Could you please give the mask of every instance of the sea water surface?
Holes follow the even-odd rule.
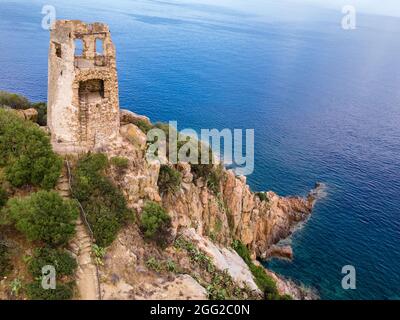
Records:
[[[43,5],[53,4],[59,18],[107,22],[116,45],[121,106],[149,116],[153,121],[177,120],[180,128],[255,128],[255,172],[247,178],[253,190],[273,190],[282,195],[307,194],[317,180],[327,184],[328,195],[318,203],[308,223],[291,238],[295,254],[293,262],[274,260],[267,263],[273,270],[317,289],[323,299],[400,299],[400,19],[358,14],[356,30],[345,31],[340,28],[341,10],[326,10],[289,0],[157,1],[100,0],[94,1],[0,1],[0,89],[21,93],[35,101],[47,100],[47,56],[49,33],[41,28]],[[357,290],[344,290],[341,286],[343,265],[353,265],[357,272]]]

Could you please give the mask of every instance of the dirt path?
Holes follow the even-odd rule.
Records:
[[[70,241],[69,246],[70,250],[76,258],[78,264],[78,268],[76,274],[76,282],[79,294],[79,299],[86,300],[100,300],[98,287],[99,287],[97,275],[97,269],[92,259],[91,253],[92,249],[92,243],[91,238],[85,226],[82,221],[81,217],[79,217],[76,222],[76,233],[74,238]],[[56,188],[57,192],[64,198],[71,198],[71,194],[69,186],[68,175],[68,171],[64,169]]]

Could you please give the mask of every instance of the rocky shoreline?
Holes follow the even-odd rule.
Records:
[[[138,115],[126,110],[121,110],[121,138],[113,144],[101,149],[110,157],[118,156],[128,158],[130,164],[122,176],[117,172],[111,172],[114,181],[123,192],[128,200],[128,204],[140,214],[144,204],[144,199],[149,199],[161,203],[168,212],[172,219],[172,233],[176,235],[186,233],[190,230],[192,234],[223,248],[229,248],[234,239],[238,239],[248,248],[253,260],[260,259],[265,259],[276,256],[292,259],[293,253],[289,246],[281,247],[276,244],[283,239],[289,237],[298,224],[306,220],[309,216],[324,187],[323,184],[318,183],[305,198],[301,197],[281,197],[271,191],[265,192],[265,199],[261,200],[249,187],[244,176],[235,176],[232,170],[223,169],[223,178],[217,194],[209,190],[204,180],[194,178],[189,163],[179,163],[176,168],[182,176],[182,183],[180,189],[172,194],[160,194],[157,185],[157,181],[160,167],[159,163],[149,163],[145,160],[144,153],[146,146],[146,136],[135,124],[138,119],[150,122],[147,117]],[[276,275],[281,292],[292,292],[296,298],[303,298],[307,296],[294,282],[285,280]],[[228,270],[238,267],[233,264],[227,266]]]

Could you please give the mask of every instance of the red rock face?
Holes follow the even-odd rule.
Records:
[[[217,196],[207,189],[206,184],[201,181],[192,182],[193,178],[185,165],[178,166],[183,176],[183,189],[175,195],[164,196],[163,203],[172,214],[175,229],[193,227],[199,234],[209,236],[213,240],[229,246],[233,239],[240,239],[250,250],[254,257],[267,257],[271,255],[268,251],[270,247],[291,234],[295,226],[310,215],[315,199],[311,197],[306,198],[296,197],[281,197],[272,192],[266,192],[266,201],[261,201],[250,189],[246,182],[245,177],[236,177],[232,171],[224,169],[224,177],[221,187],[222,193]],[[291,255],[287,252],[286,257],[290,259]]]
[[[140,146],[134,143],[129,135],[122,135],[125,140],[108,151],[109,156],[123,156],[129,158],[131,164],[122,177],[116,175],[115,180],[118,186],[122,189],[128,200],[129,205],[140,213],[142,206],[147,198],[162,203],[171,216],[174,234],[178,233],[181,228],[194,228],[199,235],[208,236],[212,241],[229,247],[234,239],[240,239],[249,249],[253,257],[267,257],[272,254],[269,250],[271,246],[290,235],[297,224],[308,217],[316,200],[319,196],[321,186],[312,191],[307,198],[295,197],[281,197],[271,191],[265,193],[265,200],[261,201],[259,197],[249,189],[245,177],[238,177],[230,170],[223,170],[223,178],[220,183],[218,195],[209,190],[203,178],[194,179],[189,163],[180,163],[175,167],[182,175],[181,189],[173,194],[159,194],[157,185],[159,165],[149,165],[145,159],[144,152]],[[134,137],[138,136],[136,132],[132,132]],[[285,254],[288,258],[290,254]]]
[[[226,181],[224,187],[224,194],[226,202],[234,220],[234,236],[238,238],[251,249],[254,255],[261,257],[265,256],[270,246],[289,236],[296,225],[307,218],[307,216],[311,213],[313,202],[299,197],[281,197],[270,191],[266,193],[267,200],[262,201],[250,191],[244,179],[235,177],[232,172],[228,171]]]

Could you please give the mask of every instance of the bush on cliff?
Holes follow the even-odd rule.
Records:
[[[78,209],[76,203],[70,200],[64,200],[56,192],[40,191],[28,197],[22,198],[14,198],[9,200],[4,212],[15,225],[16,229],[25,234],[28,239],[34,241],[41,241],[52,246],[63,245],[67,243],[75,233],[75,221],[78,216]]]
[[[110,160],[110,162],[112,165],[120,170],[123,170],[128,168],[129,164],[129,160],[127,158],[123,157],[112,157]]]
[[[170,241],[171,234],[170,230],[171,226],[171,219],[165,209],[155,202],[150,201],[145,204],[141,217],[141,229],[144,234],[145,238],[154,241],[161,246],[167,245]]]
[[[161,193],[170,192],[174,192],[178,191],[181,185],[181,182],[182,178],[181,173],[176,170],[173,168],[167,165],[161,165],[157,183],[160,191]]]
[[[0,107],[7,107],[13,109],[24,109],[33,108],[37,110],[38,114],[37,123],[41,126],[45,126],[47,123],[47,104],[44,102],[35,103],[31,103],[28,99],[23,96],[16,94],[3,91],[0,91]]]
[[[223,174],[222,166],[218,165],[216,166],[210,163],[211,164],[191,164],[191,171],[195,179],[200,178],[204,178],[208,188],[210,190],[215,194],[218,194],[220,190],[220,185],[222,180]]]
[[[261,202],[266,201],[268,200],[267,196],[265,192],[256,192],[255,195],[259,198]]]
[[[35,103],[31,104],[31,107],[35,109],[38,113],[37,119],[37,123],[41,126],[46,126],[47,124],[47,104],[44,102],[38,102],[40,103]]]
[[[28,264],[28,269],[32,276],[36,278],[42,276],[42,268],[47,265],[54,266],[56,273],[57,277],[69,276],[73,275],[77,267],[77,262],[71,255],[64,251],[59,249],[55,249],[46,247],[35,249],[33,256]]]
[[[6,179],[15,187],[20,187],[27,184],[35,186],[39,186],[45,189],[50,189],[54,187],[60,175],[62,165],[62,161],[52,150],[49,138],[42,130],[32,123],[21,119],[16,115],[4,109],[0,109],[0,167],[4,167]]]
[[[248,249],[242,242],[238,240],[234,240],[232,243],[232,247],[245,262],[248,265],[252,264],[252,261],[249,250]]]
[[[143,120],[139,119],[136,120],[131,122],[132,123],[138,127],[143,133],[147,134],[153,127],[151,124]]]
[[[110,164],[115,168],[117,175],[122,175],[125,173],[129,166],[129,159],[124,157],[120,157],[116,156],[118,157],[112,157],[110,160]]]
[[[26,286],[26,291],[27,295],[30,300],[70,300],[73,296],[73,290],[74,284],[73,282],[65,284],[57,283],[56,285],[56,289],[43,289],[40,278]]]
[[[20,95],[4,91],[0,91],[0,106],[4,106],[9,107],[15,109],[25,109],[30,108],[31,104],[28,99]]]
[[[275,282],[265,271],[264,267],[255,265],[252,261],[249,250],[242,242],[238,240],[233,240],[232,247],[245,262],[249,267],[249,268],[252,273],[255,282],[259,288],[264,294],[265,298],[269,300],[278,300],[281,298],[278,292],[277,287]]]
[[[198,164],[191,163],[191,172],[193,175],[194,179],[202,178],[206,181],[207,186],[213,193],[217,195],[220,191],[220,186],[223,176],[223,166],[220,164],[213,164],[212,161],[214,156],[212,151],[210,147],[208,151],[209,153],[209,163],[202,163],[201,156],[201,152],[199,152],[198,159]],[[199,151],[202,148],[199,141]]]
[[[115,238],[119,230],[128,219],[133,216],[131,211],[127,207],[126,201],[122,193],[107,177],[105,173],[108,163],[107,157],[102,154],[89,154],[80,159],[73,175],[73,180],[72,187],[74,197],[80,201],[87,215],[87,218],[92,230],[97,244],[103,247],[110,245]]]

